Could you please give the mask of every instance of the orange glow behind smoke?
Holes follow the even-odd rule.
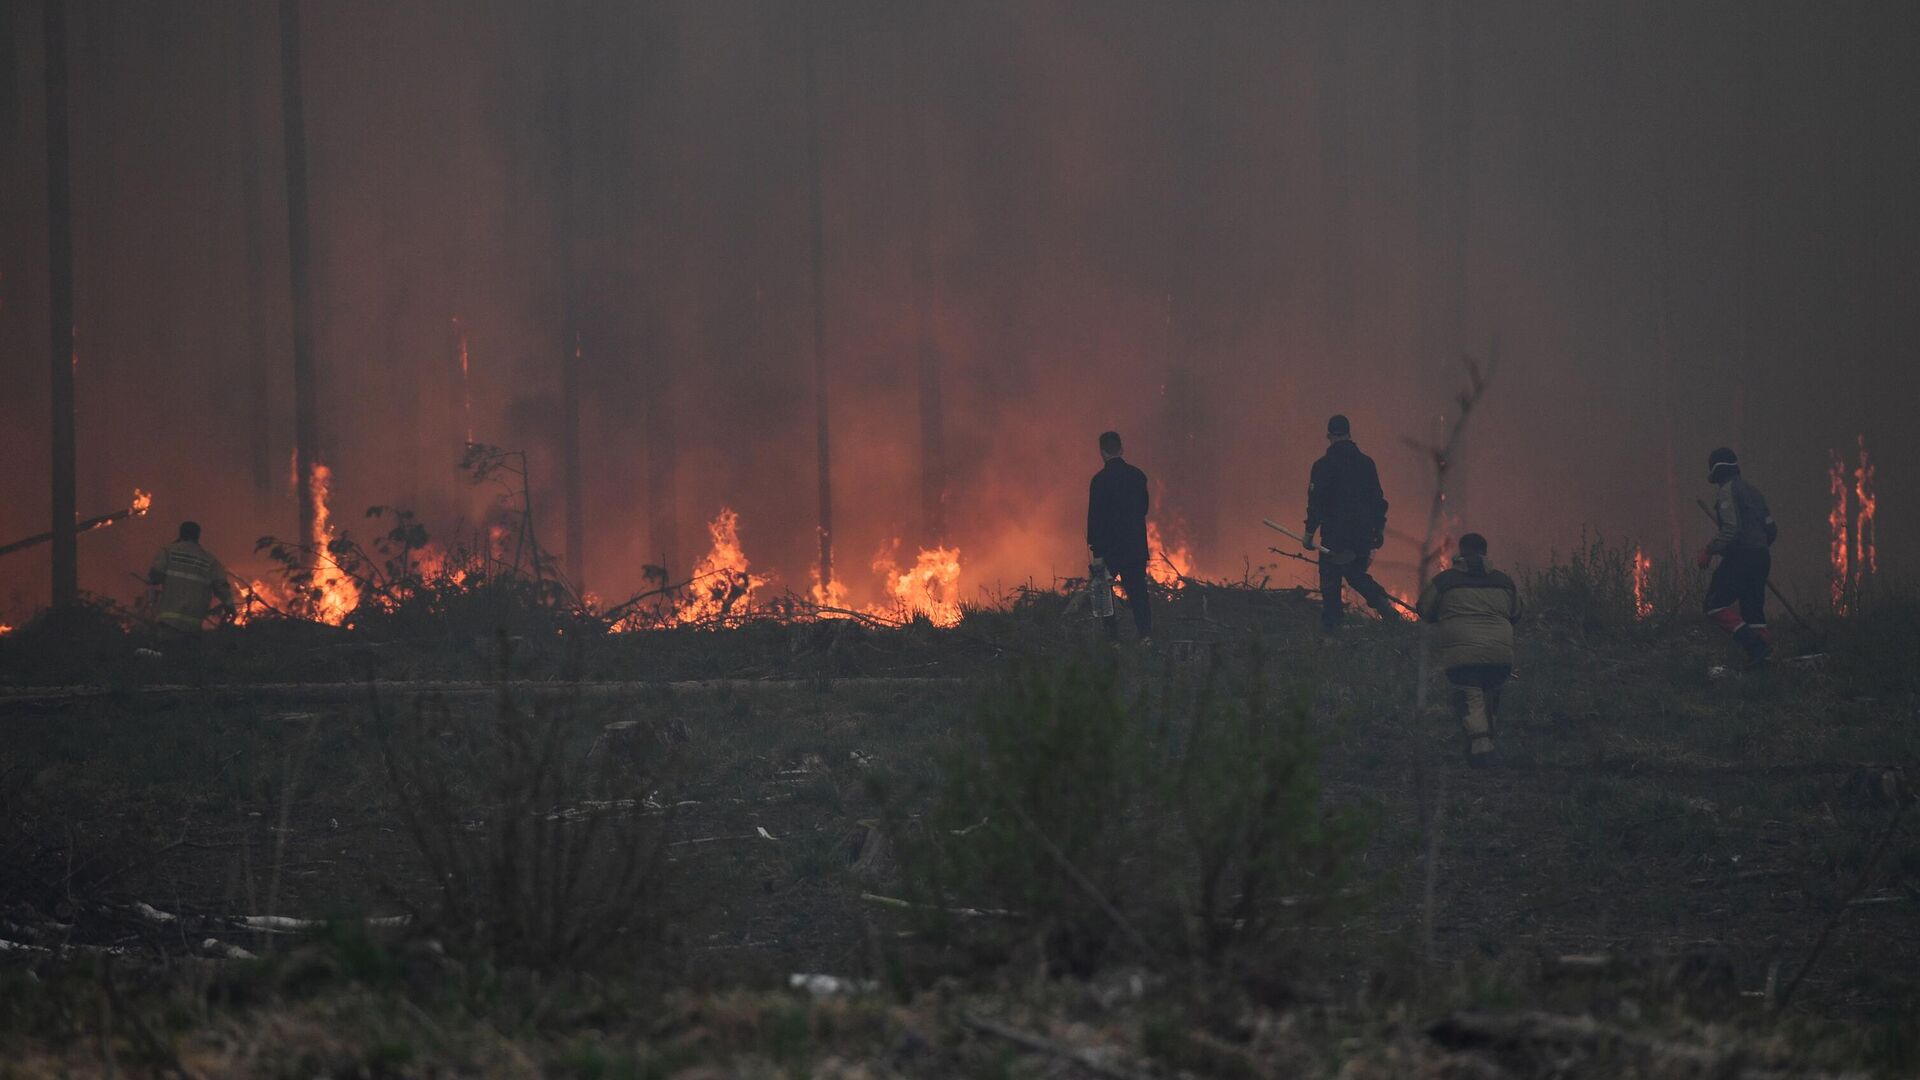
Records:
[[[724,507],[708,526],[713,548],[695,567],[683,601],[674,612],[675,621],[682,624],[701,624],[744,615],[751,611],[755,592],[767,583],[767,578],[753,574],[738,535],[739,517],[733,510]]]
[[[1855,571],[1857,579],[1865,579],[1877,574],[1876,528],[1877,496],[1875,489],[1874,470],[1864,438],[1862,434],[1858,438],[1858,465],[1854,473],[1857,514],[1855,525]]]
[[[1647,618],[1653,614],[1653,605],[1648,593],[1649,580],[1653,561],[1636,545],[1633,562],[1632,573],[1635,613],[1638,618]]]
[[[1847,614],[1851,572],[1848,500],[1848,472],[1844,460],[1838,451],[1830,451],[1829,484],[1832,503],[1829,514],[1830,536],[1830,597],[1833,610],[1838,614]]]

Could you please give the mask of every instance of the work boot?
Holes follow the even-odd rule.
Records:
[[[1764,666],[1772,656],[1772,648],[1770,636],[1764,629],[1751,626],[1744,626],[1733,636],[1746,654],[1748,670]]]

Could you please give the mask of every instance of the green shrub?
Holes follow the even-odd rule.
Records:
[[[1213,660],[1198,685],[1176,684],[1155,703],[1124,703],[1112,661],[1033,662],[1018,667],[984,701],[959,746],[942,762],[942,781],[919,830],[905,831],[899,848],[903,885],[937,939],[966,945],[982,956],[1006,960],[1025,947],[1049,970],[1082,974],[1118,960],[1240,969],[1272,957],[1284,933],[1340,888],[1345,858],[1360,838],[1350,816],[1329,811],[1321,802],[1304,692],[1272,700],[1264,686],[1263,655],[1255,648],[1243,666]]]
[[[435,928],[453,942],[504,964],[540,968],[583,967],[649,954],[662,937],[667,915],[666,811],[673,803],[668,787],[677,772],[668,741],[650,737],[645,726],[610,727],[571,702],[523,705],[510,692],[508,647],[503,634],[496,702],[491,717],[456,717],[442,698],[421,697],[407,717],[391,717],[377,701],[368,726],[386,770],[394,803],[441,895]]]
[[[1565,555],[1553,552],[1548,567],[1522,574],[1523,608],[1530,618],[1575,629],[1584,635],[1622,635],[1666,629],[1676,619],[1697,612],[1704,579],[1691,563],[1670,554],[1649,554],[1636,544],[1610,545],[1603,536],[1582,531],[1580,544]],[[1636,584],[1636,559],[1646,560],[1640,566],[1638,588]]]

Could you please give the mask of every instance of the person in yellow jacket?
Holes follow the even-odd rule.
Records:
[[[148,582],[159,589],[155,605],[157,623],[164,628],[183,631],[199,631],[203,626],[212,602],[217,601],[222,608],[230,612],[234,606],[234,596],[225,568],[215,556],[200,546],[201,527],[189,520],[181,524],[178,539],[161,550],[149,569]]]
[[[1516,588],[1509,576],[1488,566],[1488,541],[1476,532],[1462,536],[1451,567],[1430,581],[1417,606],[1422,621],[1437,624],[1432,645],[1436,662],[1446,670],[1454,709],[1467,732],[1469,764],[1485,766],[1492,756],[1491,724],[1498,716],[1501,691],[1512,675],[1514,659],[1514,624],[1521,613]]]

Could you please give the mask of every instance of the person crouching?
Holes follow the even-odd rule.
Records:
[[[1489,567],[1487,539],[1475,532],[1462,536],[1451,566],[1431,580],[1417,605],[1421,620],[1437,625],[1433,642],[1435,661],[1446,670],[1454,711],[1466,731],[1469,763],[1477,767],[1487,764],[1493,752],[1491,728],[1498,715],[1502,689],[1512,675],[1514,659],[1514,625],[1521,613],[1516,588],[1510,576]]]

